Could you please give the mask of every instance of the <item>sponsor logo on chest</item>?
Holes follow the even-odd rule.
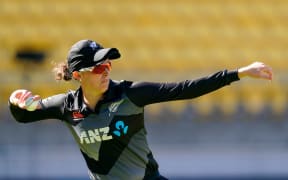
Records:
[[[108,135],[110,128],[108,127],[102,127],[104,128],[93,129],[95,130],[82,131],[80,135],[80,143],[83,144],[89,144],[97,142],[105,141],[113,139],[114,138],[110,135]]]
[[[98,128],[91,130],[82,131],[80,134],[80,143],[83,144],[88,144],[105,141],[113,139],[113,136],[109,134],[110,130],[110,127],[106,126],[108,127]],[[128,125],[124,125],[126,124],[121,120],[120,120],[115,123],[115,130],[111,133],[115,136],[120,137],[125,136],[128,132]]]

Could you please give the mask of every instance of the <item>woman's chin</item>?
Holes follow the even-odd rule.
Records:
[[[108,89],[109,85],[109,79],[104,79],[106,80],[102,80],[101,83],[101,90],[102,88],[104,92],[105,91]]]

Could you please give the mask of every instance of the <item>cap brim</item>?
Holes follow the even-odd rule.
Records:
[[[101,49],[96,52],[94,56],[94,63],[95,61],[97,66],[98,65],[102,63],[106,60],[108,59],[111,60],[118,59],[120,57],[120,53],[119,53],[118,49],[114,48],[103,48],[105,49]]]

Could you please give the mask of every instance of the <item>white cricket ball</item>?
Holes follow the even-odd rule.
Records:
[[[10,98],[10,102],[15,105],[17,105],[19,100],[19,99],[23,93],[27,92],[27,90],[23,89],[17,89],[19,90],[15,90],[11,95]]]

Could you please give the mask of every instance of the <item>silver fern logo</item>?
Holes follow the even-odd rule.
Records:
[[[113,103],[109,106],[109,111],[112,112],[117,112],[118,108],[120,105],[124,100],[122,98],[121,100]]]

